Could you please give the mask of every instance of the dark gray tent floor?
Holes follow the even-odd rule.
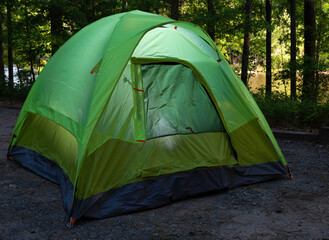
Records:
[[[157,209],[111,218],[99,220],[85,219],[80,220],[72,230],[68,231],[66,227],[67,215],[62,205],[60,187],[24,169],[18,163],[6,160],[6,153],[12,131],[20,109],[15,109],[0,107],[0,239],[248,239],[329,239],[329,145],[321,145],[314,142],[283,140],[278,141],[285,156],[293,172],[294,179],[290,182],[286,177],[276,180],[206,195],[182,201]]]

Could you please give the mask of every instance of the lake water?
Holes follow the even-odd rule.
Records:
[[[265,88],[266,80],[266,74],[264,73],[253,73],[249,80],[248,85],[251,92],[258,92],[256,91],[260,88]],[[282,81],[273,81],[274,79],[273,75],[272,78],[272,91],[278,91],[281,93],[285,93],[288,95],[290,95],[290,81],[289,81],[285,84],[282,83]]]
[[[264,73],[253,73],[249,80],[248,85],[251,92],[255,93],[261,88],[265,88],[266,78],[266,74]],[[272,87],[272,91],[279,91],[280,93],[284,93],[288,95],[290,95],[290,81],[289,81],[285,84],[284,85],[282,81],[273,81],[274,80],[274,76],[272,76]],[[18,68],[14,67],[14,82],[15,84],[19,84],[19,80],[17,76],[17,69]],[[8,78],[8,70],[9,69],[5,68],[5,73]],[[329,97],[329,91],[328,93],[328,99]]]
[[[265,90],[266,78],[266,74],[264,73],[255,73],[250,77],[248,85],[249,86],[249,90],[254,93],[258,92],[259,87],[260,88],[264,88]],[[274,77],[272,74],[272,92],[277,91],[280,93],[283,93],[287,95],[288,96],[290,96],[290,80],[288,79],[286,84],[282,84],[284,83],[280,80],[278,80],[274,81]],[[329,89],[324,97],[323,101],[329,101]],[[297,88],[297,90],[297,95],[299,92]]]

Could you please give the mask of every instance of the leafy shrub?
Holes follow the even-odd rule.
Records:
[[[277,92],[273,92],[271,97],[265,98],[264,90],[260,90],[259,92],[253,95],[260,108],[265,116],[271,127],[277,127],[291,129],[314,129],[319,128],[323,126],[329,125],[329,100],[322,101],[319,103],[315,103],[311,102],[301,101],[297,99],[292,99],[288,96],[284,94]]]

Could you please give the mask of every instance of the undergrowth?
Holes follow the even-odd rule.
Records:
[[[297,99],[293,99],[286,95],[278,92],[273,92],[271,97],[266,98],[263,91],[259,91],[258,93],[254,93],[253,96],[266,118],[268,122],[271,127],[284,128],[293,130],[296,129],[301,129],[308,130],[317,129],[321,127],[329,125],[329,99],[325,100],[320,103],[314,103],[305,101],[301,101]]]

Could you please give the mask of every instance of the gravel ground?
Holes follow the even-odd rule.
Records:
[[[85,219],[79,220],[73,229],[67,230],[68,217],[62,205],[60,187],[24,169],[17,162],[6,160],[6,154],[11,135],[19,110],[0,107],[0,235],[0,239],[323,239],[329,239],[329,145],[322,145],[312,142],[279,140],[279,144],[293,172],[293,181],[284,176],[280,179],[201,196],[174,203],[170,205],[155,209],[101,220]]]

